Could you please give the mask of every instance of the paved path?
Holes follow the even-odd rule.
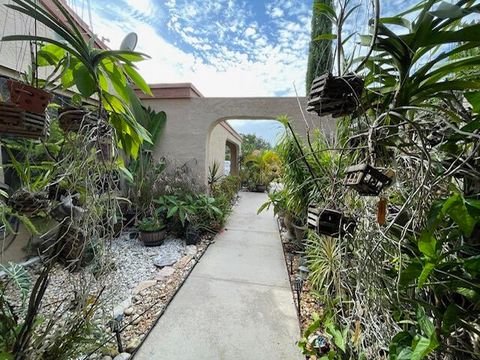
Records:
[[[299,337],[299,327],[276,223],[271,212],[256,215],[257,208],[267,199],[266,194],[252,193],[241,193],[240,201],[231,215],[225,231],[217,236],[214,243],[208,249],[170,305],[135,356],[135,360],[298,360],[302,357],[295,343]]]

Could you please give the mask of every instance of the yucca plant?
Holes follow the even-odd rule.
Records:
[[[341,291],[341,279],[340,274],[342,270],[341,253],[342,253],[340,239],[328,236],[320,236],[311,230],[308,235],[308,240],[306,248],[307,262],[310,272],[309,279],[314,289],[319,293],[326,298],[330,296],[340,295]]]

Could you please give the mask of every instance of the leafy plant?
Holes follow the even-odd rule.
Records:
[[[139,221],[138,220],[137,226],[140,231],[150,232],[155,231],[159,231],[165,229],[165,225],[161,219],[157,217],[147,217],[149,218],[144,218]]]
[[[32,35],[13,35],[4,37],[2,41],[27,41],[47,44],[39,52],[38,62],[39,66],[63,66],[61,80],[62,86],[66,89],[75,86],[83,97],[87,98],[97,94],[103,106],[109,113],[109,120],[116,130],[116,134],[125,152],[135,158],[143,141],[151,141],[148,133],[145,129],[136,119],[141,119],[144,115],[140,102],[127,81],[131,81],[147,94],[151,94],[149,87],[136,70],[134,63],[145,59],[146,55],[130,51],[118,50],[103,50],[94,47],[92,42],[86,40],[68,11],[59,0],[53,0],[56,7],[65,19],[67,26],[55,16],[40,7],[33,0],[16,0],[6,6],[30,17],[43,24],[60,36],[64,40]]]

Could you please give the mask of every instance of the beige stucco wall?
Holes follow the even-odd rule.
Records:
[[[144,104],[151,107],[157,111],[166,111],[167,119],[165,130],[154,153],[156,157],[166,156],[177,160],[178,164],[188,162],[196,165],[197,176],[205,183],[207,178],[209,161],[216,156],[210,154],[213,148],[210,144],[212,131],[219,122],[230,119],[274,119],[278,116],[284,114],[291,118],[294,129],[300,134],[305,134],[305,123],[296,97],[265,97],[263,98],[196,98],[174,99],[143,99]],[[309,126],[313,128],[319,128],[328,133],[333,133],[335,121],[330,118],[322,118],[309,114],[305,114]],[[305,110],[306,98],[299,98],[300,104]]]
[[[213,166],[214,162],[218,164],[220,173],[218,175],[223,175],[225,155],[226,151],[226,145],[227,141],[232,144],[236,146],[238,150],[237,153],[239,153],[241,146],[241,140],[238,135],[234,135],[228,125],[223,126],[223,121],[214,127],[211,132],[209,141],[208,150],[209,148],[207,163],[209,168]]]

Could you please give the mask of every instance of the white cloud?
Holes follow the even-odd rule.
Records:
[[[213,3],[208,2],[197,12],[198,6],[183,13],[184,7],[178,8],[178,2],[171,0],[163,5],[176,6],[169,15],[169,20],[165,20],[168,30],[179,35],[179,41],[184,41],[196,50],[183,50],[158,32],[157,27],[151,22],[124,12],[115,12],[115,21],[98,9],[93,11],[95,32],[111,40],[109,46],[116,49],[127,32],[134,31],[140,36],[137,49],[150,55],[152,59],[138,64],[140,72],[149,83],[191,82],[206,96],[255,96],[294,95],[293,82],[302,96],[303,93],[307,55],[308,35],[309,30],[289,22],[274,35],[274,40],[269,40],[268,33],[258,24],[249,18],[247,10],[238,8],[238,3],[228,0],[227,6],[219,7],[221,1]],[[224,18],[231,16],[228,21],[211,21],[218,18],[211,15],[210,21],[205,20],[205,13],[216,13],[225,11]],[[195,5],[195,0],[190,0],[189,5]],[[96,7],[104,6],[97,2]],[[194,17],[186,21],[189,16]]]

